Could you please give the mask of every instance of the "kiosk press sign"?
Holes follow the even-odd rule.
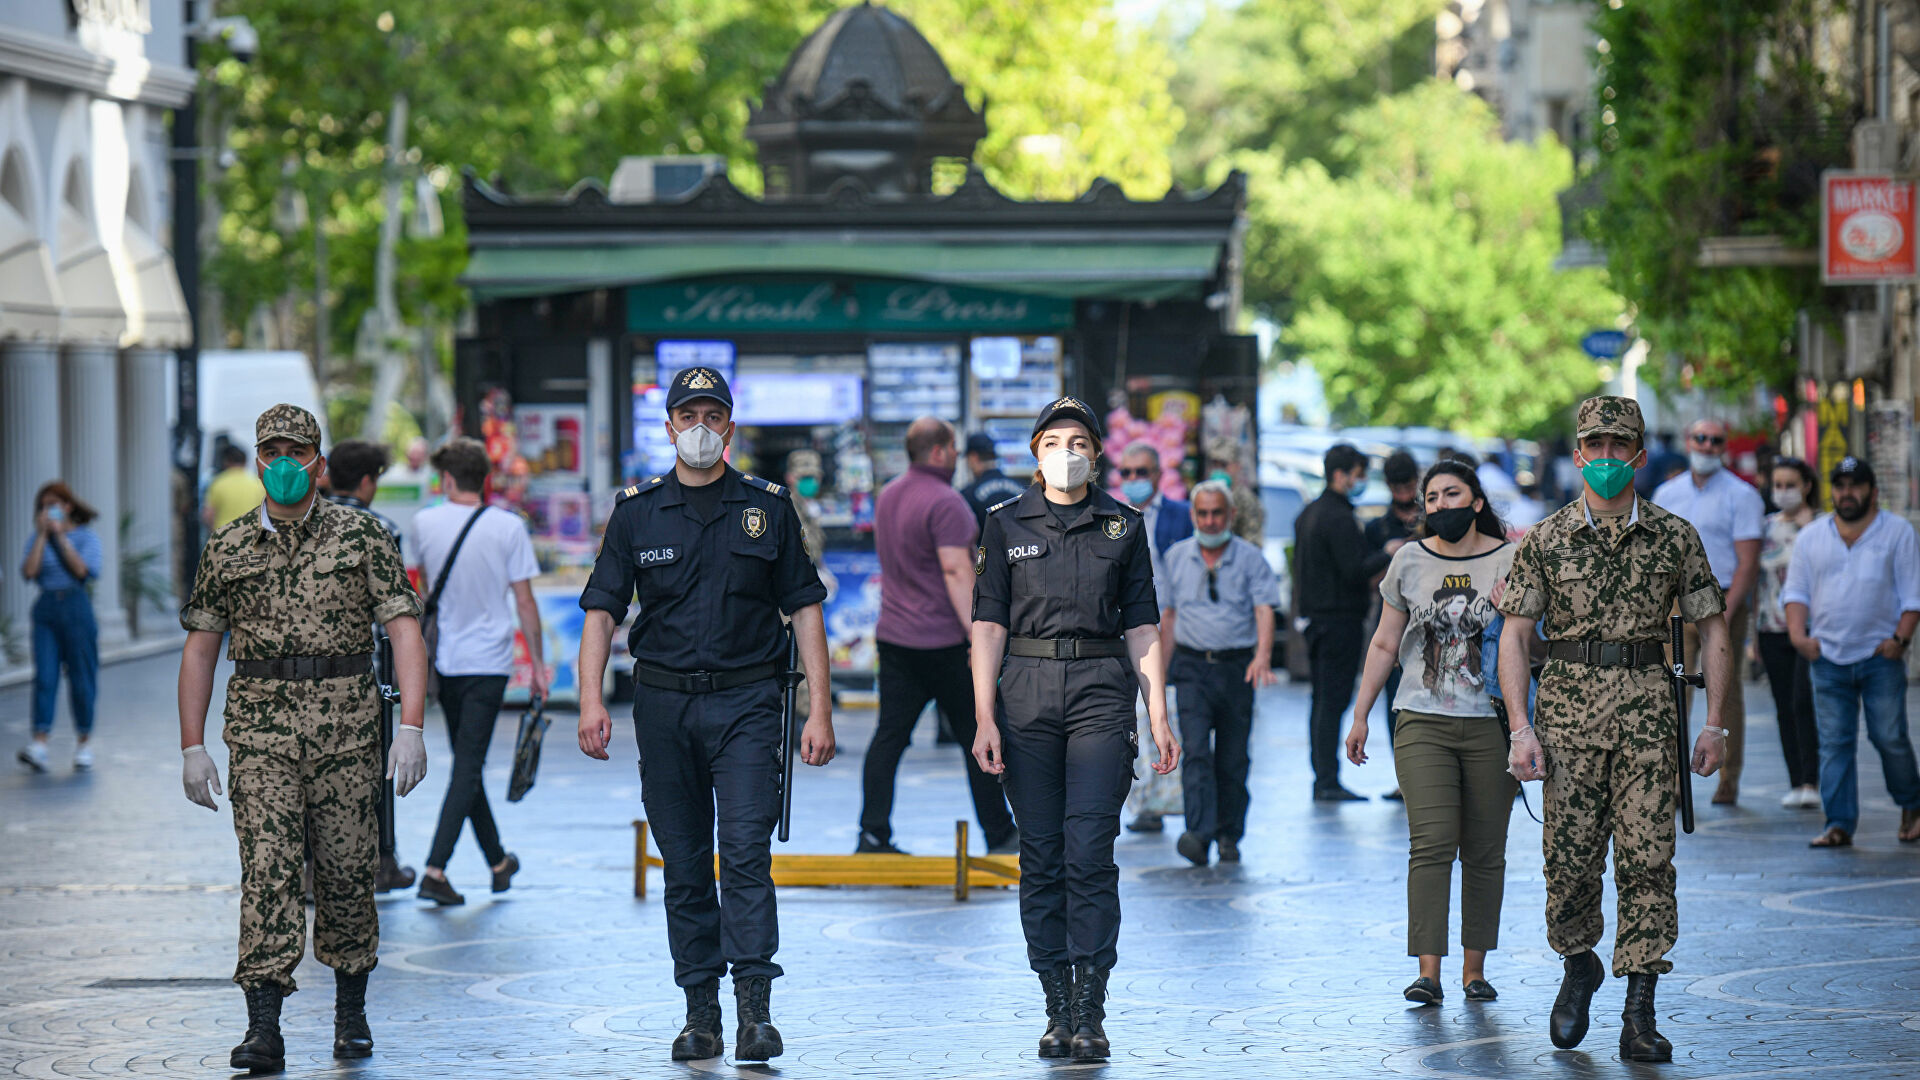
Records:
[[[1916,234],[1920,232],[1920,217],[1916,217],[1916,180],[1889,175],[1830,170],[1822,178],[1821,253],[1824,284],[1867,284],[1920,279],[1920,260],[1917,256]]]

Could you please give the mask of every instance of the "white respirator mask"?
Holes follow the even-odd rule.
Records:
[[[702,423],[696,423],[688,428],[677,433],[674,442],[677,453],[681,460],[692,468],[704,470],[711,467],[720,460],[726,446],[721,435]]]
[[[1040,463],[1041,473],[1048,486],[1059,491],[1071,491],[1087,483],[1091,469],[1091,461],[1086,457],[1068,449],[1060,449],[1048,454]]]

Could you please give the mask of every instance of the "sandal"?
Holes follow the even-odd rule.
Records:
[[[1468,982],[1464,988],[1464,994],[1467,1000],[1474,1001],[1489,1001],[1496,1000],[1498,996],[1497,990],[1490,983],[1483,979],[1475,979]]]
[[[1852,846],[1851,835],[1844,830],[1834,826],[1808,844],[1812,848],[1834,848]]]
[[[1444,992],[1435,980],[1423,976],[1418,978],[1404,990],[1403,996],[1406,1000],[1425,1005],[1439,1004],[1444,999]]]
[[[1920,808],[1902,809],[1900,830],[1897,837],[1901,842],[1908,843],[1920,841]]]

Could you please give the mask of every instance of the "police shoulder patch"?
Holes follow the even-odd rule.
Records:
[[[663,484],[665,479],[665,475],[657,475],[625,488],[616,495],[615,505],[638,494],[657,489]]]
[[[986,551],[985,546],[980,546],[976,548],[974,560],[974,571],[977,577],[983,575]]]
[[[994,504],[987,509],[987,513],[991,514],[1018,502],[1021,496],[1017,495],[1013,497]]]
[[[788,489],[783,485],[766,480],[750,474],[741,473],[741,479],[749,485],[768,492],[777,496],[788,497]]]

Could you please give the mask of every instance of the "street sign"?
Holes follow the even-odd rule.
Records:
[[[1581,341],[1582,348],[1590,356],[1596,359],[1610,359],[1617,358],[1625,352],[1628,344],[1628,335],[1622,331],[1610,329],[1603,329],[1590,332]]]
[[[1916,181],[1888,175],[1829,170],[1822,174],[1822,194],[1820,251],[1824,284],[1860,284],[1913,281],[1920,276],[1920,252],[1916,246],[1916,233],[1920,231],[1920,217],[1916,213]]]

